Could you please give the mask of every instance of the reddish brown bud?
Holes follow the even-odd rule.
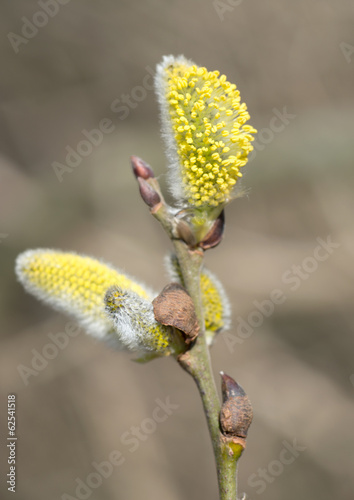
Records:
[[[136,156],[131,156],[131,162],[134,174],[136,178],[142,178],[146,180],[150,178],[155,178],[154,173],[150,166],[145,162],[143,160]]]
[[[160,196],[153,188],[148,182],[141,177],[138,177],[137,180],[138,180],[140,193],[143,200],[151,209],[161,202],[161,200]]]
[[[215,221],[210,230],[204,238],[198,245],[204,250],[212,248],[216,246],[221,242],[223,236],[225,221],[224,209]]]
[[[253,418],[253,410],[249,399],[242,387],[233,379],[229,376],[221,372],[222,382],[222,388],[223,404],[220,413],[220,425],[224,435],[244,439],[246,438],[248,430]]]
[[[152,301],[155,318],[161,324],[174,327],[181,331],[185,334],[187,344],[191,343],[197,336],[199,332],[199,326],[195,311],[194,304],[190,296],[184,288],[179,283],[171,283],[165,287],[159,295]]]

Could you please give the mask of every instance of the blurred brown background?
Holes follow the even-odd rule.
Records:
[[[1,1],[0,207],[1,309],[1,428],[5,431],[6,394],[16,392],[18,401],[17,493],[10,497],[4,479],[7,469],[4,434],[1,445],[1,497],[23,500],[116,499],[217,500],[217,490],[211,447],[197,391],[188,377],[171,358],[141,366],[131,362],[127,354],[112,352],[81,333],[25,383],[18,366],[32,367],[33,357],[51,343],[49,335],[63,332],[69,320],[28,296],[16,281],[13,269],[15,256],[27,248],[51,247],[102,257],[159,290],[167,283],[162,260],[171,246],[142,203],[128,162],[131,154],[139,155],[151,164],[164,183],[165,159],[159,132],[158,110],[149,75],[164,54],[182,54],[200,64],[224,73],[237,84],[250,110],[252,124],[259,130],[256,152],[243,181],[250,193],[227,208],[227,231],[222,245],[206,255],[207,264],[223,282],[233,306],[232,343],[220,337],[211,354],[216,375],[222,370],[236,378],[250,395],[256,413],[239,469],[239,493],[246,492],[249,499],[353,499],[354,420],[353,245],[354,8],[351,1],[186,1],[172,2],[157,0],[141,2],[102,0],[43,1]],[[112,131],[74,168],[57,178],[52,162],[66,163],[67,147],[77,149],[85,131],[95,129],[104,118],[112,121]],[[150,434],[144,434],[136,451],[123,441],[133,426],[146,426],[157,404],[156,399],[167,400],[179,407]],[[92,463],[106,461],[114,449],[126,458],[100,486],[78,496],[75,492],[77,477],[84,481],[94,470]],[[279,289],[286,298],[242,340],[237,331],[242,321],[255,322],[256,301],[269,300],[272,290]],[[318,237],[336,243],[322,261],[312,260]],[[302,451],[284,453],[295,441]],[[306,277],[294,279],[295,264]]]

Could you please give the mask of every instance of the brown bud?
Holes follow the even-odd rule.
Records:
[[[216,246],[221,242],[223,236],[225,221],[224,209],[215,221],[210,230],[204,238],[198,245],[204,250],[212,248]]]
[[[161,324],[174,327],[181,331],[185,334],[187,344],[191,343],[197,336],[199,332],[199,326],[195,311],[194,304],[190,296],[184,288],[180,284],[172,283],[165,287],[159,295],[152,301],[155,318]]]
[[[137,178],[139,185],[140,194],[144,202],[151,208],[155,207],[155,206],[161,202],[161,200],[160,196],[146,180],[141,177]]]
[[[177,234],[178,238],[183,240],[190,247],[195,247],[197,242],[195,236],[192,231],[188,223],[185,221],[181,219],[182,220],[179,220],[176,227],[177,231]]]
[[[236,383],[236,381],[229,376],[221,372],[222,382],[222,388],[223,402],[220,413],[220,424],[223,434],[227,436],[245,439],[250,425],[252,421],[253,415],[252,407],[248,397],[240,385]]]
[[[140,177],[146,180],[150,178],[155,178],[154,173],[150,166],[145,162],[143,160],[136,156],[131,156],[131,162],[134,174],[136,178]]]

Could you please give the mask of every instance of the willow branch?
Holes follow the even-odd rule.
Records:
[[[200,286],[200,271],[203,261],[203,252],[199,250],[190,250],[185,243],[179,240],[174,240],[174,247],[179,263],[183,278],[184,285],[193,300],[200,327],[200,332],[194,346],[184,354],[179,357],[180,364],[194,379],[201,397],[214,452],[217,470],[220,500],[236,500],[237,496],[236,483],[236,464],[242,450],[238,449],[238,457],[229,447],[228,439],[221,434],[219,423],[220,403],[212,371],[209,351],[206,341]]]

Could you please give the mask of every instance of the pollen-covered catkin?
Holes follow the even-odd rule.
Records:
[[[114,336],[115,330],[112,320],[106,314],[104,301],[105,293],[110,286],[117,285],[124,289],[131,290],[144,299],[152,298],[152,292],[142,285],[138,283],[109,265],[87,256],[82,256],[77,254],[46,249],[37,249],[35,250],[28,250],[18,256],[16,263],[16,273],[19,280],[27,291],[42,301],[50,305],[55,309],[66,313],[76,318],[81,325],[92,335],[101,339]],[[117,337],[117,347],[121,347]]]
[[[219,71],[209,71],[204,67],[200,67],[183,57],[166,56],[158,67],[155,85],[161,108],[164,137],[167,145],[171,171],[171,190],[176,197],[183,200],[193,207],[215,207],[230,202],[235,185],[242,174],[240,170],[246,163],[248,154],[253,150],[252,142],[256,131],[252,126],[246,124],[250,117],[245,103],[241,103],[240,94],[235,84],[228,82],[225,75],[220,75]]]

